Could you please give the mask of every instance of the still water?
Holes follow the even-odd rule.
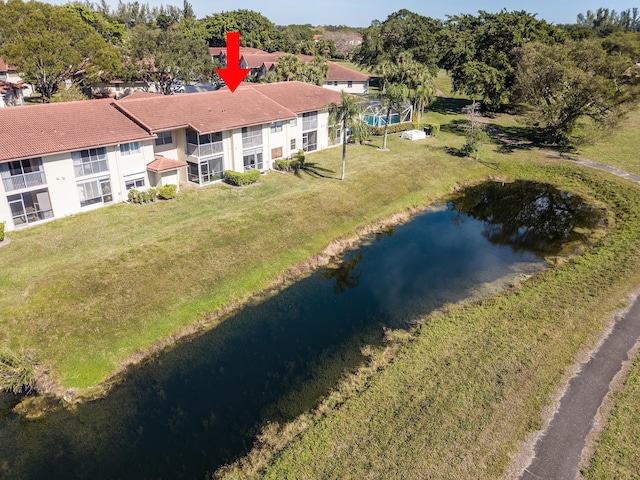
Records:
[[[248,451],[263,423],[288,421],[312,407],[336,384],[342,374],[364,364],[361,347],[383,342],[383,327],[400,328],[448,302],[455,302],[541,268],[544,263],[541,255],[557,253],[567,241],[577,240],[598,222],[596,211],[576,198],[545,185],[523,182],[511,184],[490,183],[469,189],[444,205],[427,210],[406,224],[367,238],[360,248],[346,252],[331,265],[291,285],[277,295],[246,308],[225,320],[219,327],[195,339],[180,344],[136,368],[106,398],[50,413],[37,420],[27,420],[11,412],[8,397],[0,398],[0,479],[199,479]]]

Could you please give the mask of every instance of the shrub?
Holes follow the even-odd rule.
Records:
[[[158,188],[158,197],[162,199],[167,200],[175,198],[177,193],[177,185],[173,184],[167,184],[169,185],[162,186]]]
[[[0,391],[11,392],[15,394],[28,393],[34,389],[35,383],[35,377],[34,373],[36,364],[36,359],[33,353],[24,351],[20,353],[16,353],[5,347],[0,347]]]
[[[5,224],[2,222],[0,222],[0,242],[2,242],[4,240],[5,236]]]
[[[431,127],[431,133],[434,137],[439,133],[440,129],[440,125],[436,123],[412,123],[403,123],[391,125],[388,128],[388,134],[398,133],[409,130],[422,130],[426,127]],[[376,136],[380,136],[384,135],[384,127],[371,127],[371,134]]]
[[[257,182],[260,176],[260,171],[256,170],[249,170],[248,172],[242,173],[229,170],[224,170],[224,181],[232,185],[239,186],[246,185]]]
[[[155,201],[158,194],[158,192],[155,188],[151,188],[145,191],[139,191],[135,189],[129,190],[128,194],[128,198],[130,202],[135,203],[146,203]]]
[[[288,171],[294,171],[299,169],[302,165],[298,159],[295,158],[290,160],[282,160],[284,159],[275,160],[275,165],[274,165],[277,170]]]

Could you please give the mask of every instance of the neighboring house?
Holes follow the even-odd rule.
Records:
[[[216,59],[220,61],[222,65],[226,66],[226,62],[227,56],[226,47],[209,47],[209,51],[213,61]],[[267,52],[256,48],[250,47],[240,47],[240,51],[239,54],[241,58],[245,54],[266,54]]]
[[[24,106],[24,100],[23,91],[26,87],[22,82],[16,83],[0,80],[0,108],[18,106]]]
[[[334,62],[328,61],[329,68],[327,77],[325,80],[324,87],[330,89],[338,91],[345,91],[348,93],[359,95],[368,95],[369,91],[369,76],[356,71]]]
[[[333,143],[329,141],[327,105],[342,101],[339,93],[299,82],[285,82],[270,84],[243,84],[233,93],[227,89],[186,95],[165,96],[137,91],[119,102],[110,99],[37,105],[0,109],[0,122],[3,126],[0,144],[0,218],[7,231],[127,200],[131,188],[142,190],[168,184],[209,184],[222,178],[224,170],[246,171],[252,169],[267,171],[275,159],[292,157],[298,150],[313,151],[327,148]]]
[[[7,63],[0,57],[0,80],[12,84],[20,85],[21,90],[21,95],[24,97],[28,97],[33,96],[34,92],[33,86],[24,83],[21,77],[17,73],[16,67],[5,64]]]
[[[115,79],[107,83],[100,83],[83,89],[83,93],[90,98],[115,98],[119,99],[127,96],[135,92],[147,92],[156,93],[155,83],[144,81],[127,81],[119,79]]]
[[[370,77],[332,61],[327,61],[328,69],[328,73],[323,86],[326,88],[337,91],[345,91],[352,94],[359,95],[368,95],[368,90]],[[251,69],[250,74],[258,79],[267,74],[267,72],[274,70],[280,57],[286,53],[281,52],[276,52],[272,53],[253,53],[243,54],[240,59],[240,68]],[[310,63],[314,57],[301,54],[296,56],[306,63]]]

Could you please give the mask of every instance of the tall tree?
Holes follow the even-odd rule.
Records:
[[[177,83],[201,80],[207,80],[212,77],[214,66],[205,43],[183,34],[178,25],[172,26],[165,30],[158,28],[152,28],[145,25],[140,25],[131,29],[129,37],[129,48],[130,56],[126,62],[129,79],[142,79],[155,84],[157,90],[163,94],[169,95],[174,93]]]
[[[613,125],[622,118],[623,114],[638,101],[640,72],[627,57],[608,54],[600,45],[599,40],[583,40],[579,41],[569,41],[565,44],[549,45],[533,43],[524,46],[517,52],[518,62],[516,93],[518,100],[531,106],[530,115],[535,121],[540,123],[551,144],[567,140],[582,119],[590,118],[596,126],[604,127]]]
[[[482,11],[476,16],[466,14],[450,17],[441,33],[440,41],[442,50],[440,66],[448,71],[452,77],[454,90],[474,96],[483,101],[485,105],[491,108],[498,108],[509,101],[515,80],[515,68],[511,54],[514,48],[520,47],[531,41],[537,41],[548,44],[552,44],[564,39],[565,33],[560,29],[547,23],[524,11],[509,12],[504,10],[496,14]]]
[[[354,55],[354,59],[360,64],[367,67],[371,67],[380,63],[385,59],[394,60],[403,52],[408,52],[413,59],[427,66],[434,75],[437,71],[438,51],[438,33],[442,27],[442,23],[438,20],[422,16],[405,9],[390,14],[384,22],[374,21],[363,33],[363,42],[359,49]]]
[[[380,94],[381,107],[386,110],[386,119],[384,128],[383,143],[382,149],[387,150],[387,140],[388,128],[392,111],[394,111],[401,113],[402,109],[406,107],[409,97],[409,90],[407,86],[402,84],[389,84],[387,87],[385,92]]]
[[[5,3],[0,3],[0,56],[9,63],[16,65],[26,81],[35,84],[36,90],[41,93],[44,101],[48,101],[58,90],[61,84],[66,81],[88,84],[99,81],[110,72],[117,72],[120,67],[118,55],[114,47],[106,43],[102,36],[68,9],[34,1],[24,3],[20,0],[9,0]]]
[[[362,119],[365,106],[362,99],[354,96],[342,91],[342,101],[341,105],[331,104],[329,108],[330,118],[330,134],[333,138],[339,130],[342,136],[342,168],[341,181],[345,178],[346,155],[347,151],[348,131],[350,130],[353,137],[359,140],[366,138],[368,131],[368,126]]]

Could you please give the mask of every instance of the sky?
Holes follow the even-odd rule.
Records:
[[[539,0],[534,2],[521,0],[409,0],[398,2],[391,0],[319,0],[315,1],[293,0],[266,1],[262,0],[190,0],[198,19],[214,13],[242,9],[247,9],[259,12],[278,25],[296,24],[327,25],[346,25],[356,27],[367,27],[374,20],[384,21],[388,15],[403,8],[425,16],[444,20],[447,16],[462,13],[476,14],[479,9],[494,13],[503,10],[523,10],[532,14],[537,14],[536,18],[555,24],[574,23],[578,14],[604,7],[618,11],[640,6],[639,0]],[[169,5],[182,6],[182,0],[137,0],[141,3],[147,3],[152,6]],[[69,0],[49,0],[49,3],[65,4]],[[113,8],[118,4],[117,0],[106,0]],[[134,0],[122,0],[126,3]]]

